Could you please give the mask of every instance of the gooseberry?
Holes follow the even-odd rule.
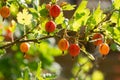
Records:
[[[9,7],[5,6],[4,6],[0,9],[0,13],[3,18],[6,18],[10,16],[10,11]]]
[[[53,32],[55,30],[56,26],[56,25],[54,21],[50,21],[46,23],[45,26],[45,30],[49,33]]]
[[[78,44],[71,44],[69,48],[69,54],[73,57],[77,56],[80,52],[80,48]]]
[[[59,40],[61,41],[58,42],[58,46],[60,50],[64,51],[68,49],[69,45],[68,39],[67,41],[65,38],[63,38]]]
[[[103,43],[103,35],[99,33],[95,33],[93,36],[93,38],[91,38],[95,41],[94,42],[93,41],[94,45],[98,46],[99,45],[102,43]]]
[[[49,12],[50,16],[54,17],[54,18],[58,17],[61,11],[61,8],[57,5],[52,5]]]
[[[20,44],[20,48],[21,52],[25,53],[28,52],[30,45],[26,42],[24,42]]]
[[[99,51],[101,55],[107,55],[109,53],[110,49],[107,43],[103,43],[99,45]]]

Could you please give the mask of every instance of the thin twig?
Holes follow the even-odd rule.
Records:
[[[49,38],[54,37],[56,36],[45,36],[38,39],[34,39],[26,40],[19,40],[19,39],[15,41],[2,46],[0,48],[1,49],[7,48],[17,43],[26,42],[39,42],[37,41]]]

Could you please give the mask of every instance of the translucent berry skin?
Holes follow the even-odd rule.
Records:
[[[61,8],[57,5],[52,5],[49,12],[50,16],[52,16],[54,18],[58,17],[61,11]]]
[[[109,53],[110,49],[107,43],[103,43],[99,45],[99,53],[102,55],[107,55]]]
[[[94,45],[99,46],[102,42],[103,44],[103,35],[99,33],[95,33],[97,34],[94,34],[92,39],[96,41],[93,42]],[[97,39],[98,39],[98,40],[97,41]]]
[[[69,48],[69,54],[73,57],[77,56],[80,52],[80,48],[78,44],[71,44]]]
[[[20,44],[20,48],[21,52],[25,53],[28,52],[30,45],[28,43],[24,42]]]
[[[49,33],[54,32],[55,28],[56,30],[56,25],[54,21],[51,21],[47,22],[45,26],[45,30]]]
[[[58,41],[58,46],[60,50],[64,51],[68,49],[69,45],[69,42],[64,38],[62,39],[60,39],[59,43]]]
[[[10,11],[9,7],[5,6],[3,6],[0,10],[0,15],[4,18],[6,18],[10,16]]]

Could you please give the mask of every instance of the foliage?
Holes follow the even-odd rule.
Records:
[[[116,51],[120,51],[120,4],[119,6],[120,1],[118,0],[114,0],[111,10],[107,13],[105,11],[101,10],[100,3],[98,6],[94,11],[88,10],[87,5],[88,1],[84,0],[81,3],[77,8],[76,5],[72,5],[66,2],[61,3],[60,7],[61,11],[59,15],[55,18],[52,17],[49,13],[49,9],[45,8],[48,3],[40,3],[40,0],[1,0],[0,3],[0,9],[3,7],[4,6],[8,6],[10,10],[10,16],[6,18],[4,18],[0,15],[0,80],[52,80],[59,76],[59,75],[56,74],[58,70],[51,70],[50,68],[54,62],[54,57],[63,55],[62,54],[62,50],[61,52],[56,45],[60,39],[64,38],[69,41],[70,44],[74,43],[79,45],[80,49],[79,53],[82,53],[76,57],[77,59],[72,70],[73,75],[70,80],[78,79],[79,80],[103,80],[104,77],[102,73],[98,70],[94,70],[95,66],[94,61],[96,61],[95,53],[96,47],[100,47],[93,44],[91,44],[97,40],[92,40],[92,38],[95,33],[99,33],[103,35],[104,37],[104,43],[106,43],[110,46],[110,50]],[[51,33],[46,32],[45,28],[46,22],[50,21],[50,20],[54,21],[57,26],[55,31]],[[24,53],[21,52],[19,47],[22,42],[26,42],[30,44],[30,48],[28,52]],[[73,16],[69,19],[64,16],[64,11],[73,11],[71,10],[75,10]],[[90,49],[89,51],[90,46],[87,45],[90,44],[94,47],[95,47],[93,52],[92,54]],[[51,0],[50,5],[52,5],[57,4],[57,0]],[[96,77],[96,74],[100,76],[101,76],[100,79]],[[64,55],[68,55],[66,50]]]

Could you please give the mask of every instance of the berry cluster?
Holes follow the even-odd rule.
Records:
[[[60,9],[59,5],[54,4],[52,5],[50,4],[46,4],[46,8],[49,12],[49,15],[54,18],[58,17],[61,11],[61,7]],[[56,25],[54,21],[52,20],[48,21],[45,25],[45,29],[47,33],[48,31],[48,34],[55,31],[56,27]],[[20,48],[21,52],[26,53],[28,52],[30,45],[26,42],[20,44]]]
[[[49,13],[49,17],[50,19],[47,23],[46,21],[45,28],[45,29],[48,34],[54,32],[57,26],[54,20],[56,18],[60,15],[61,11],[61,7],[59,5],[55,4],[46,4],[46,9],[47,9]],[[68,50],[69,54],[73,57],[77,56],[80,52],[80,48],[78,44],[79,43],[69,43],[69,41],[65,38],[63,36],[63,38],[59,40],[58,45],[59,49],[62,50],[63,54],[64,52],[64,51]],[[110,50],[109,46],[104,40],[104,36],[100,33],[95,33],[92,38],[93,42],[94,45],[99,47],[99,51],[101,55],[106,55],[108,54]],[[0,15],[4,18],[8,18],[10,15],[10,11],[9,7],[5,6],[3,6],[0,10]],[[20,44],[20,48],[21,52],[26,53],[28,52],[30,46],[29,43],[25,42],[24,42]],[[8,38],[10,35],[11,37],[11,32],[8,28],[7,32],[7,36],[4,37]]]
[[[110,49],[108,44],[104,42],[104,38],[102,34],[98,33],[95,33],[92,38],[93,40],[93,44],[97,46],[99,46],[99,52],[100,54],[105,56],[106,55],[109,53]]]
[[[51,5],[52,4],[46,4],[46,9],[49,11],[49,15],[53,18],[55,18],[59,16],[61,11],[61,7],[60,9],[59,5],[55,4]],[[56,27],[56,25],[54,21],[52,20],[51,20],[47,22],[45,26],[45,30],[49,33],[54,32],[54,31]]]
[[[73,57],[77,56],[80,52],[80,48],[78,44],[74,43],[73,43],[69,45],[68,39],[67,41],[65,38],[63,38],[59,40],[58,45],[59,49],[63,51],[64,52],[66,50],[68,50],[69,54]]]

